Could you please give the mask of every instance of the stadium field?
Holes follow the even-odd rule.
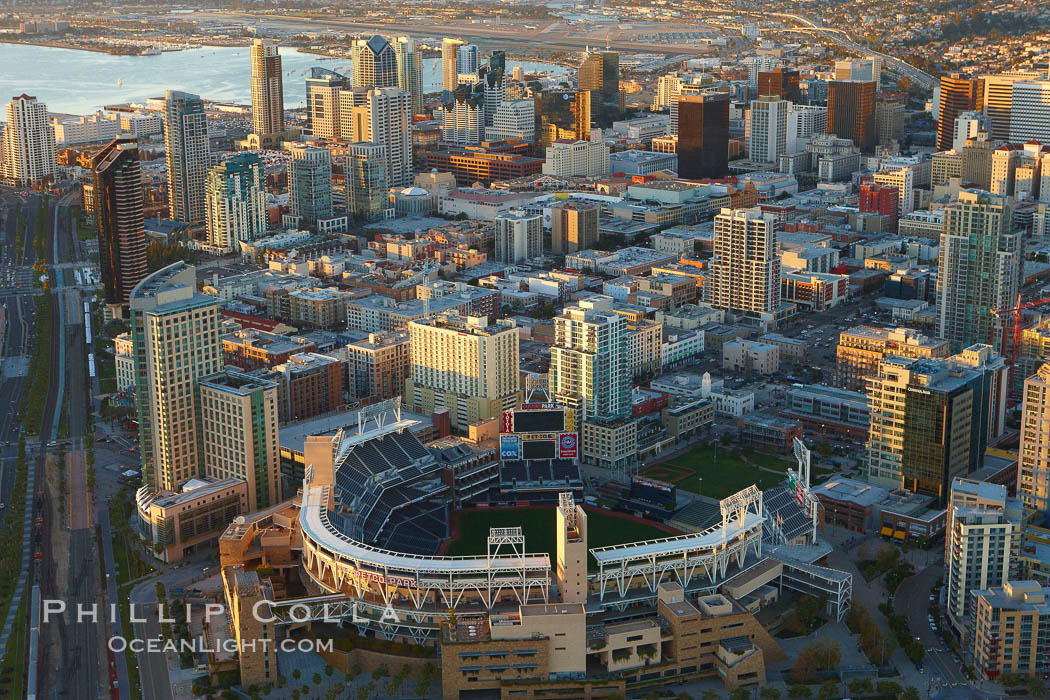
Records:
[[[456,513],[458,534],[445,553],[450,556],[480,555],[486,553],[486,541],[490,527],[523,527],[527,552],[535,553],[549,552],[553,564],[556,558],[555,519],[555,507],[536,507],[532,508],[492,509],[473,509]],[[593,548],[670,536],[676,533],[655,523],[648,523],[634,518],[617,516],[605,511],[587,508],[588,522],[588,547]],[[589,566],[594,567],[595,563],[592,558]],[[504,548],[503,552],[510,553],[510,549]]]

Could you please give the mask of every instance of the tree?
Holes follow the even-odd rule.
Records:
[[[909,686],[903,690],[899,696],[898,696],[900,700],[920,700],[920,695],[918,690],[913,686]]]
[[[316,674],[313,674],[312,681],[315,686],[319,686],[322,680],[322,676],[318,673],[314,673]]]
[[[821,700],[833,700],[839,696],[840,687],[838,682],[834,679],[830,679],[823,682],[818,691],[818,698]]]
[[[705,690],[702,695],[702,700],[718,700],[719,694],[712,690]]]
[[[781,696],[781,692],[778,688],[771,686],[765,686],[760,692],[760,696],[765,700],[778,700]]]
[[[916,641],[912,641],[907,644],[905,650],[908,657],[913,663],[919,663],[924,657],[925,651],[921,643]]]
[[[330,664],[326,664],[324,668],[324,673],[326,677],[330,677],[333,675],[334,669]]]
[[[901,685],[892,681],[878,681],[876,688],[879,694],[884,696],[897,697],[901,691]]]
[[[302,674],[300,669],[299,668],[295,668],[292,673],[293,679],[298,681],[301,677]]]
[[[797,684],[790,687],[788,692],[789,698],[808,698],[812,696],[812,691],[807,685]]]
[[[292,700],[299,700],[300,696],[300,691],[296,688],[291,691],[291,696]]]
[[[1034,697],[1047,697],[1047,685],[1041,678],[1034,676],[1027,678],[1026,684],[1028,694]]]
[[[732,691],[729,696],[730,700],[747,700],[751,697],[751,693],[749,689],[743,688],[737,688]]]
[[[849,689],[852,695],[865,695],[873,693],[873,686],[871,680],[867,678],[853,678],[849,684]]]

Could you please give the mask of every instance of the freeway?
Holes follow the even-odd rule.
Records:
[[[897,58],[872,49],[853,40],[848,33],[843,30],[823,26],[819,23],[799,15],[784,13],[767,13],[770,15],[796,22],[800,25],[792,30],[819,36],[833,42],[846,49],[862,55],[873,55],[881,57],[884,62],[884,67],[894,72],[907,77],[914,83],[931,90],[937,81],[935,77]]]

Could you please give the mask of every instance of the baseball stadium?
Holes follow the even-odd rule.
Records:
[[[432,452],[415,436],[395,403],[360,413],[357,430],[307,438],[304,450],[306,473],[299,496],[269,510],[238,518],[219,539],[223,578],[232,626],[240,638],[259,633],[280,636],[283,628],[349,623],[362,635],[440,648],[443,696],[456,699],[486,688],[491,697],[544,697],[566,687],[587,687],[586,697],[618,696],[657,666],[669,679],[719,673],[729,688],[764,683],[764,664],[782,652],[752,613],[788,592],[816,595],[827,602],[828,614],[842,619],[850,606],[851,576],[817,564],[829,549],[817,536],[816,500],[809,494],[809,454],[799,442],[796,449],[800,469],[785,484],[764,492],[751,485],[719,501],[702,528],[676,536],[652,527],[653,539],[589,547],[588,516],[577,490],[560,491],[552,511],[553,551],[531,551],[520,526],[490,527],[483,553],[461,556],[438,555],[451,536],[449,484]],[[530,471],[532,460],[544,460],[543,470],[569,469],[576,459],[572,409],[538,404],[505,414],[499,441],[501,462],[512,472]],[[268,652],[241,652],[240,669],[244,683],[266,683],[280,662]],[[477,659],[506,654],[530,659],[520,664],[474,663]],[[708,650],[683,644],[695,633],[713,631]],[[249,602],[267,607],[266,623],[246,614]],[[720,627],[702,623],[711,617],[734,620]],[[576,642],[557,644],[565,634]],[[751,630],[744,638],[729,631]],[[480,539],[484,533],[460,533]],[[525,696],[511,691],[525,686]]]

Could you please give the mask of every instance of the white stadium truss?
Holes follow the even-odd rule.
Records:
[[[669,576],[686,589],[695,576],[705,573],[711,584],[725,576],[729,563],[734,560],[739,568],[750,551],[761,557],[763,513],[762,493],[753,485],[719,502],[723,521],[698,533],[593,549],[589,550],[598,564],[598,572],[591,578],[597,582],[599,600],[604,600],[611,586],[619,596],[625,596],[635,579],[641,579],[650,592],[655,592],[662,581]]]

